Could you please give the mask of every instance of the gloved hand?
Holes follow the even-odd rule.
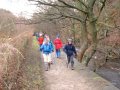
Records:
[[[42,51],[42,49],[39,50]]]
[[[51,51],[54,52],[54,50]]]

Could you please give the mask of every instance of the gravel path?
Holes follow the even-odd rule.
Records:
[[[57,59],[55,56],[55,53],[52,54],[52,60],[54,60],[54,64],[52,65],[50,70],[48,71],[42,71],[41,65],[42,67],[43,65],[43,63],[41,62],[40,61],[40,54],[38,49],[32,48],[29,45],[28,50],[26,53],[26,58],[24,64],[23,62],[22,72],[22,76],[21,74],[18,80],[19,84],[19,86],[18,90],[119,90],[106,80],[102,78],[93,72],[91,71],[87,68],[83,66],[75,60],[75,70],[71,70],[70,68],[67,68],[66,63],[67,61],[66,56],[62,51],[61,59]],[[42,61],[43,59],[44,58],[41,58]]]
[[[53,53],[52,58],[53,61],[54,59],[54,64],[52,65],[50,70],[49,71],[45,71],[44,76],[45,74],[45,82],[46,90],[119,90],[106,80],[105,80],[96,74],[91,71],[80,64],[75,60],[75,70],[71,70],[70,68],[67,68],[66,64],[67,60],[66,62],[66,57],[64,53],[62,51],[61,59],[57,59],[55,56],[55,53]]]

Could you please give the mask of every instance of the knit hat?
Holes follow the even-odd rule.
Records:
[[[45,35],[45,38],[49,41],[50,41],[50,37],[47,35]]]
[[[59,38],[61,36],[58,34],[57,33],[56,38]]]
[[[42,36],[44,34],[40,33],[39,32],[39,36]]]
[[[46,38],[44,38],[43,44],[45,44],[49,42],[50,41]]]

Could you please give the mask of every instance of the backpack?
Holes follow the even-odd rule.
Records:
[[[40,47],[41,51],[43,51],[44,54],[48,54],[51,53],[52,49],[51,45],[49,44],[44,44]]]
[[[50,39],[50,42],[49,42],[51,46],[53,52],[54,50],[54,45],[52,41]]]

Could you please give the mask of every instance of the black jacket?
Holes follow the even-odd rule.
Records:
[[[76,55],[77,55],[76,52],[76,50],[73,44],[68,44],[66,45],[65,45],[64,49],[63,49],[67,55],[67,56],[71,56],[75,54]]]

